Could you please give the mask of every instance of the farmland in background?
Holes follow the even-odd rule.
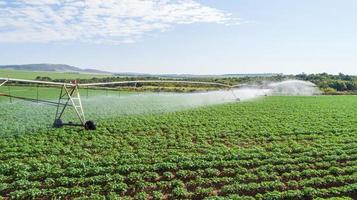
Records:
[[[67,79],[71,80],[78,79],[83,79],[100,78],[109,77],[112,75],[100,74],[92,74],[88,73],[88,74],[84,73],[66,72],[46,72],[32,71],[12,70],[4,69],[0,69],[0,77],[7,78],[7,77],[21,79],[25,79],[32,80],[37,79],[35,78],[39,76],[42,77],[48,77],[52,79]]]
[[[89,132],[78,128],[69,128],[41,131],[35,133],[9,136],[0,139],[0,195],[5,198],[18,199],[42,199],[61,198],[70,199],[80,197],[84,199],[117,199],[121,198],[148,199],[303,199],[339,197],[357,198],[357,109],[355,96],[314,96],[310,97],[267,97],[254,101],[210,106],[174,112],[139,115],[129,115],[98,120],[98,130]]]
[[[77,80],[81,83],[108,82],[115,81],[149,80],[177,80],[200,81],[217,82],[232,85],[260,85],[275,82],[280,82],[286,80],[300,80],[314,83],[324,94],[335,95],[340,95],[357,94],[357,76],[342,74],[334,75],[325,73],[315,74],[303,74],[293,75],[273,74],[259,75],[250,74],[244,75],[234,74],[205,76],[203,75],[161,75],[139,74],[116,74],[116,75],[76,73],[54,72],[43,72],[14,70],[8,70],[0,69],[0,77],[6,77],[26,79],[48,80],[48,77],[52,81],[59,82]],[[124,87],[124,90],[134,91],[154,91],[177,92],[187,92],[202,91],[216,89],[215,87],[199,87],[196,85],[187,85],[183,86],[178,84],[171,84],[160,85],[156,84],[147,84],[144,86],[138,83],[139,87]]]
[[[10,89],[7,85],[5,86],[0,87],[0,92],[8,94],[9,93],[14,96],[18,96],[22,97],[33,98],[37,99],[37,93],[39,99],[57,101],[60,93],[61,89],[60,87],[47,87],[25,86],[16,86],[10,85]],[[104,95],[104,96],[109,95],[117,95],[125,94],[129,93],[124,91],[110,90],[111,89],[105,90],[89,89],[85,88],[81,88],[80,90],[82,98],[93,97],[93,96]],[[10,101],[8,97],[1,97],[0,95],[0,102],[5,101],[9,102]],[[22,100],[14,100],[14,102],[18,102]]]

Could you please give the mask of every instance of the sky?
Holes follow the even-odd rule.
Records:
[[[0,65],[44,63],[67,64],[84,68],[93,68],[115,72],[133,72],[163,74],[215,74],[274,73],[296,74],[301,73],[319,73],[326,72],[336,74],[340,72],[357,75],[357,0],[301,0],[297,1],[277,0],[107,0],[0,0]]]

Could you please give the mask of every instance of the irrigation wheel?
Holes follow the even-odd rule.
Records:
[[[94,121],[87,121],[84,126],[86,130],[96,130],[96,125]]]
[[[61,128],[63,125],[63,121],[60,119],[56,119],[53,124],[53,127],[57,128]]]

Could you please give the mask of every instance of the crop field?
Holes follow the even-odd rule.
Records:
[[[79,79],[102,78],[106,77],[110,77],[112,75],[102,74],[91,74],[81,73],[61,72],[51,72],[31,71],[14,70],[8,69],[0,69],[0,77],[6,78],[7,77],[13,78],[24,79],[32,80],[39,76],[44,77],[48,77],[52,79],[74,79],[72,80]]]
[[[55,101],[57,100],[60,93],[61,89],[60,87],[52,87],[20,86],[15,86],[11,85],[10,87],[8,86],[4,86],[0,87],[0,93],[10,93],[11,95],[23,97],[34,98],[36,99],[38,94],[38,96],[39,100],[43,99],[44,100],[51,100]],[[99,95],[104,96],[108,95],[117,96],[128,93],[129,92],[118,91],[107,89],[109,90],[99,90],[83,88],[82,90],[81,88],[81,94],[82,98],[97,96]],[[6,101],[10,102],[9,98],[0,96],[0,102]]]
[[[338,197],[349,199],[357,199],[357,96],[338,96],[280,97],[276,96],[238,103],[228,102],[221,105],[208,105],[183,109],[168,109],[170,112],[149,112],[138,115],[107,116],[98,120],[98,130],[88,132],[79,128],[43,129],[15,134],[3,133],[4,137],[0,137],[0,196],[5,199],[199,199],[324,199]],[[0,120],[6,119],[4,108],[10,107],[7,102],[2,102]],[[140,108],[155,107],[146,105]]]
[[[82,102],[87,118],[95,121],[114,117],[118,117],[147,114],[154,114],[171,112],[193,108],[206,105],[220,104],[226,102],[233,102],[233,97],[230,91],[220,91],[204,93],[163,93],[141,92],[132,92],[109,90],[93,90],[82,89]],[[0,97],[0,115],[4,117],[0,121],[0,130],[2,130],[2,136],[18,134],[35,133],[39,130],[44,129],[48,129],[53,123],[56,107],[49,105],[36,102],[38,92],[39,100],[47,100],[52,102],[56,102],[60,92],[60,88],[38,87],[27,87],[11,86],[11,94],[17,96],[26,97],[36,99],[31,103],[12,98]],[[72,109],[65,111],[64,120],[76,122],[77,118]],[[7,93],[9,88],[0,86],[0,92]]]

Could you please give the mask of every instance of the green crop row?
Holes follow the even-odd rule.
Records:
[[[219,105],[174,112],[116,117],[99,120],[98,130],[90,132],[77,128],[42,130],[32,133],[9,135],[5,133],[6,137],[0,137],[0,196],[6,199],[164,199],[275,199],[357,198],[357,108],[355,104],[357,97],[351,96],[324,96],[322,97],[268,97],[256,101]]]

